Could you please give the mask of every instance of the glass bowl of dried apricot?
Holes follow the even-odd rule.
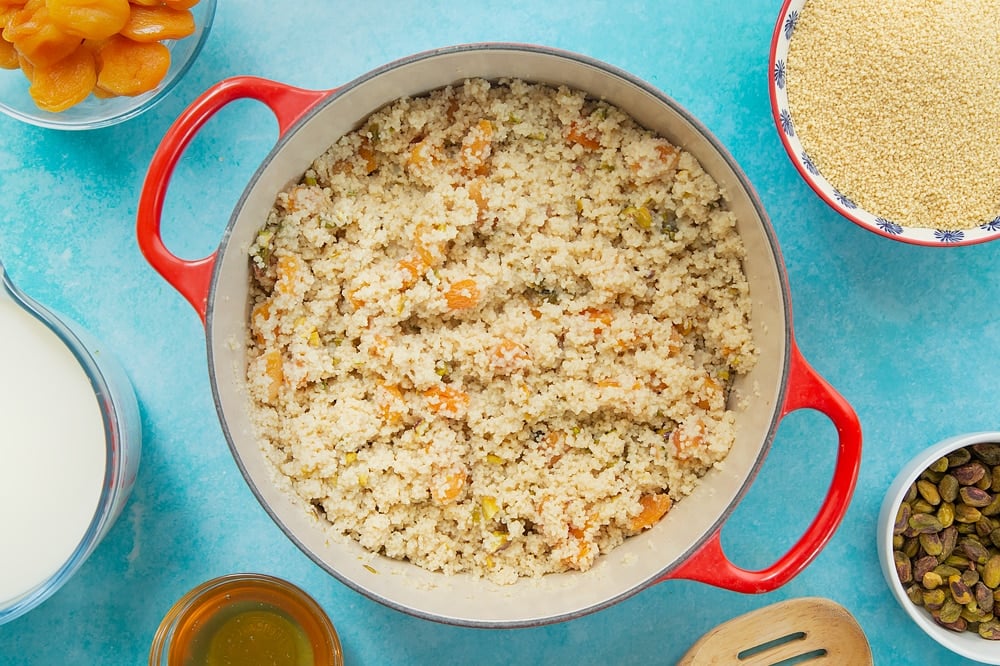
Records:
[[[0,67],[8,71],[0,71],[0,111],[25,122],[52,129],[79,130],[109,126],[137,116],[158,102],[179,80],[200,52],[214,18],[217,0],[0,0]]]

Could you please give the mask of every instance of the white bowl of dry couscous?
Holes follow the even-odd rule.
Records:
[[[737,165],[708,131],[663,93],[625,72],[578,54],[519,44],[471,44],[422,53],[384,66],[332,91],[306,91],[263,79],[238,77],[218,83],[178,119],[154,156],[139,205],[139,244],[151,264],[192,303],[206,324],[210,372],[217,409],[234,458],[263,507],[299,548],[340,581],[392,608],[440,622],[492,628],[537,625],[592,613],[662,580],[681,577],[741,592],[772,591],[798,574],[833,536],[852,494],[860,464],[861,429],[852,407],[805,362],[793,341],[788,282],[773,232],[757,197]],[[195,262],[168,252],[159,236],[160,208],[176,157],[208,117],[241,96],[262,101],[277,115],[282,137],[246,189],[215,254]],[[774,564],[747,572],[727,559],[720,542],[722,526],[752,482],[786,413],[807,407],[824,412],[838,428],[837,463],[826,499],[801,539]]]
[[[1000,137],[1000,118],[994,109],[1000,96],[1000,51],[996,47],[995,27],[1000,21],[1000,4],[984,0],[960,3],[913,0],[887,3],[876,0],[785,0],[774,29],[770,52],[770,100],[778,133],[786,152],[806,183],[834,210],[864,228],[891,239],[924,246],[953,246],[979,243],[1000,238],[1000,160],[995,159]]]

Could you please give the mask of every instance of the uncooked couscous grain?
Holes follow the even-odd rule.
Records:
[[[947,230],[970,229],[1000,217],[1000,114],[996,113],[1000,92],[1000,50],[997,39],[1000,28],[1000,3],[995,0],[809,0],[801,11],[790,41],[786,67],[789,111],[805,152],[829,182],[860,207],[899,225]]]
[[[734,414],[726,408],[732,380],[755,364],[742,243],[719,187],[692,156],[638,126],[618,109],[578,92],[512,80],[492,83],[476,79],[420,97],[401,99],[378,111],[314,162],[300,181],[280,194],[253,246],[248,377],[254,418],[268,458],[336,538],[352,538],[371,551],[444,573],[469,572],[503,583],[551,572],[589,569],[597,557],[654,524],[695,488],[703,474],[726,456],[734,440]]]

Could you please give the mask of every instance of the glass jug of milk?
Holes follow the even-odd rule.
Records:
[[[53,594],[80,567],[116,519],[131,490],[140,457],[141,429],[136,398],[129,380],[110,354],[76,325],[59,317],[16,289],[0,263],[0,625],[26,613]]]

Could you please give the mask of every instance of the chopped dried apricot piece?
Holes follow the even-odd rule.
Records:
[[[426,272],[428,268],[424,262],[418,258],[412,259],[409,258],[398,261],[397,268],[402,272],[403,276],[402,284],[405,290],[415,285]]]
[[[346,292],[346,296],[348,300],[351,304],[356,310],[361,308],[365,306],[366,301],[357,296],[357,292],[360,291],[361,287],[357,288],[351,289]]]
[[[301,267],[301,261],[296,255],[290,254],[284,254],[278,258],[276,267],[277,275],[277,280],[275,289],[281,293],[288,294],[294,292],[298,281]]]
[[[642,180],[649,180],[655,178],[663,177],[676,168],[679,161],[679,152],[677,148],[665,140],[651,137],[648,141],[657,157],[646,156],[636,157],[628,156],[624,159],[630,171],[637,176],[641,176]]]
[[[646,348],[649,344],[650,334],[644,331],[634,330],[624,332],[618,336],[615,342],[616,347],[622,350],[632,350],[638,348]]]
[[[93,56],[89,50],[80,48],[50,66],[39,66],[34,68],[29,94],[40,109],[51,112],[62,111],[84,100],[93,90],[96,80],[96,68]]]
[[[582,146],[587,149],[594,150],[600,148],[600,143],[595,139],[580,129],[576,122],[570,124],[566,137],[568,141]]]
[[[565,434],[559,431],[551,431],[543,438],[544,448],[544,452],[550,457],[546,465],[550,468],[556,464],[563,456],[566,449],[565,442]]]
[[[587,308],[582,311],[593,323],[600,324],[593,329],[595,334],[600,334],[606,327],[611,325],[613,320],[613,315],[611,311],[606,309],[592,308]]]
[[[445,298],[450,309],[455,310],[460,310],[472,308],[478,303],[481,295],[477,283],[472,279],[464,279],[452,283],[445,293]]]
[[[436,479],[436,484],[432,489],[432,498],[436,504],[446,504],[458,498],[466,484],[466,475],[464,471],[460,470],[452,470],[446,474],[441,478]]]
[[[523,346],[508,338],[504,338],[492,348],[490,364],[494,370],[503,371],[511,371],[520,367],[527,361],[528,355]]]
[[[412,146],[406,164],[409,167],[420,169],[428,167],[436,161],[436,156],[433,144],[426,138],[419,141]]]
[[[482,118],[466,135],[463,139],[460,154],[460,162],[463,170],[467,173],[475,173],[480,174],[485,170],[486,162],[490,155],[492,139],[494,131],[492,123],[488,120]]]
[[[683,340],[681,335],[675,327],[671,326],[669,335],[667,338],[667,354],[671,357],[676,356],[681,350]]]
[[[270,319],[271,313],[271,301],[267,300],[260,303],[254,307],[251,316],[251,323],[258,327],[262,322],[265,322]]]
[[[199,0],[162,0],[165,5],[174,9],[182,10],[189,9],[198,4]]]
[[[476,204],[478,212],[478,217],[481,218],[488,205],[488,203],[482,191],[483,186],[485,183],[483,177],[477,177],[469,182],[467,186],[467,192],[470,199]]]
[[[583,570],[587,565],[588,557],[591,552],[591,546],[588,542],[573,536],[570,545],[575,547],[574,552],[570,555],[562,559],[561,563],[568,568]]]
[[[397,425],[402,422],[403,416],[402,408],[403,395],[401,389],[395,385],[380,383],[381,390],[378,394],[376,400],[379,407],[379,411],[383,421],[392,425]]]
[[[678,459],[683,460],[688,459],[691,454],[691,450],[700,446],[703,442],[704,426],[700,420],[696,421],[692,432],[689,431],[693,428],[683,426],[679,426],[674,429],[670,436],[670,441],[674,445]]]
[[[358,154],[364,161],[364,174],[370,174],[376,170],[378,166],[375,155],[375,151],[369,138],[367,136],[362,137],[361,144],[358,149]]]
[[[641,506],[641,510],[637,515],[632,517],[629,523],[630,529],[637,531],[651,527],[659,521],[669,510],[673,503],[670,497],[664,493],[657,493],[642,496],[639,501]]]
[[[468,394],[458,389],[448,385],[436,385],[425,390],[423,394],[427,401],[428,408],[433,413],[452,418],[458,418],[467,410],[471,398]]]
[[[181,39],[192,34],[195,29],[195,22],[192,14],[188,9],[180,10],[164,5],[148,7],[133,6],[129,19],[119,33],[137,42],[149,43],[165,40]]]
[[[389,344],[389,339],[383,335],[375,334],[369,347],[368,352],[370,356],[378,357],[382,355]]]
[[[679,153],[677,147],[664,141],[656,146],[656,151],[661,160],[669,164],[671,167],[676,165],[679,160]]]
[[[700,409],[708,410],[712,408],[713,404],[718,401],[722,396],[721,387],[710,375],[706,374],[703,378],[703,388],[698,393],[699,396],[695,403]]]
[[[434,267],[440,263],[440,257],[444,251],[440,244],[428,243],[424,238],[427,229],[421,225],[416,230],[413,241],[414,249],[418,259],[428,268]]]
[[[278,203],[290,213],[302,210],[309,205],[308,203],[304,206],[300,204],[299,196],[307,189],[303,186],[299,185],[294,187],[289,191],[283,194],[285,195]]]
[[[45,0],[51,21],[68,34],[88,39],[103,39],[111,36],[123,29],[130,17],[131,8],[127,0]]]
[[[153,90],[163,79],[170,67],[170,51],[161,43],[139,43],[117,34],[108,39],[97,52],[98,68],[97,86],[112,94],[126,96],[134,96]]]

